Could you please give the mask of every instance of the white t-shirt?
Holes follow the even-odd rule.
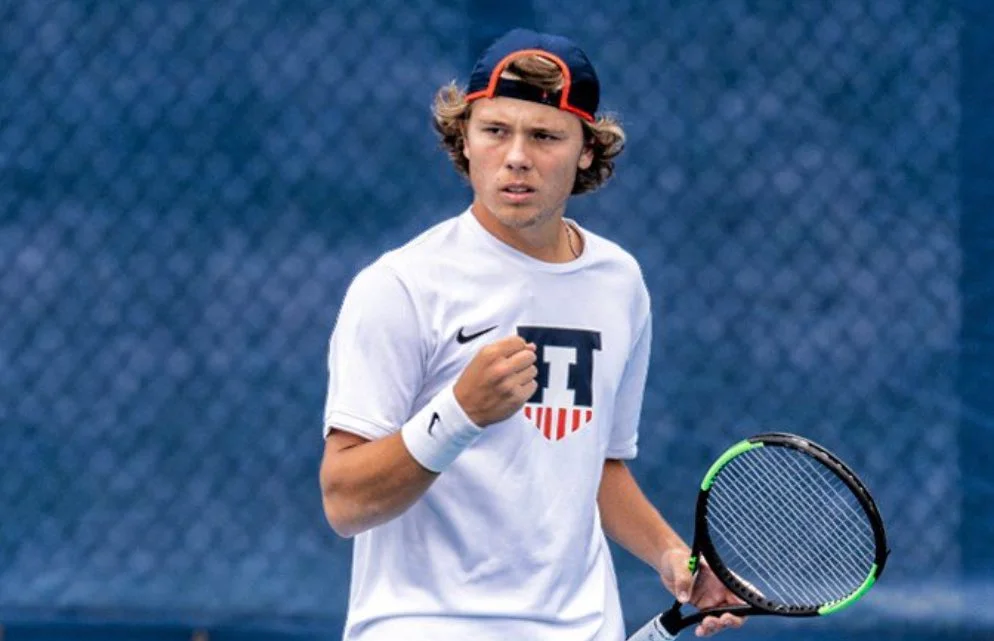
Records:
[[[484,431],[403,515],[355,536],[346,641],[466,641],[541,639],[545,641],[618,641],[625,637],[615,573],[595,502],[605,459],[630,459],[636,455],[638,423],[651,343],[650,300],[636,260],[618,246],[586,230],[584,253],[566,264],[535,260],[494,238],[468,210],[386,254],[357,275],[346,294],[329,347],[329,386],[324,418],[325,435],[333,427],[373,440],[393,434],[443,388],[452,385],[480,347],[515,333],[538,345],[539,389],[521,411]]]

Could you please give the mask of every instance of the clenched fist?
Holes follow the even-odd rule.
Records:
[[[456,382],[453,390],[456,399],[467,415],[478,426],[483,427],[505,419],[517,412],[534,393],[537,388],[536,346],[517,335],[504,338],[484,346],[469,363]]]

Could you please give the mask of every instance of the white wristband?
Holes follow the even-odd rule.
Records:
[[[414,459],[429,471],[442,472],[461,452],[481,435],[484,430],[473,423],[456,400],[451,386],[444,389],[401,428],[401,432],[404,443]]]

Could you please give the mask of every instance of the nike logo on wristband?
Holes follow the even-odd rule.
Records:
[[[435,424],[437,422],[441,419],[437,412],[433,412],[427,431],[430,436],[432,435],[432,431]]]
[[[473,340],[497,328],[497,324],[475,333],[469,334],[464,334],[464,328],[459,329],[456,339],[459,344],[463,344]]]

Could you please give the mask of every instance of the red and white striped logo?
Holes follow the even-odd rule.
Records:
[[[537,326],[517,326],[518,334],[536,346],[537,388],[523,408],[524,415],[549,442],[560,442],[592,421],[594,413],[594,353],[601,349],[601,332],[586,329]]]
[[[588,408],[549,407],[538,405],[526,405],[523,409],[525,417],[532,421],[545,438],[551,441],[558,441],[575,432],[591,421],[593,414],[593,410]]]

